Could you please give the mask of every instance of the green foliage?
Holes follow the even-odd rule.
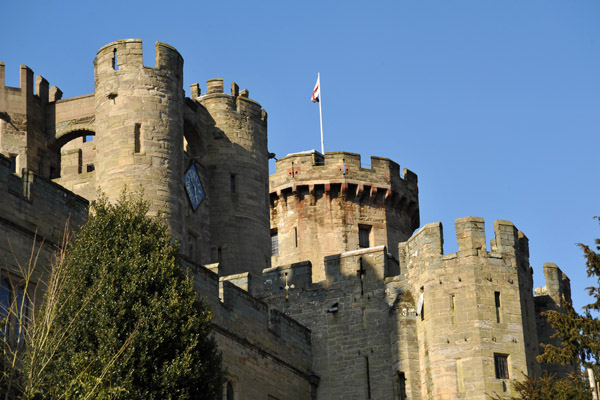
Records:
[[[527,376],[524,381],[516,382],[513,385],[516,396],[510,397],[504,397],[496,395],[493,399],[500,400],[518,399],[535,400],[591,400],[592,396],[586,380],[575,374],[570,375],[567,377],[559,379],[552,375],[545,374],[540,378]]]
[[[28,362],[29,387],[27,391],[30,398],[161,399],[214,399],[222,382],[221,361],[216,345],[210,334],[210,314],[199,300],[190,279],[184,276],[177,258],[177,249],[172,243],[166,227],[159,220],[147,217],[148,205],[140,199],[123,197],[114,206],[103,198],[93,203],[93,213],[63,257],[59,270],[54,271],[46,295],[43,312],[38,312],[35,323],[37,339],[32,342]]]
[[[560,346],[544,344],[544,353],[539,357],[539,361],[547,363],[576,364],[580,362],[587,367],[600,366],[600,320],[592,315],[591,311],[600,312],[600,254],[586,245],[579,243],[586,259],[587,276],[596,279],[597,284],[586,289],[595,301],[583,307],[585,311],[583,315],[578,314],[569,303],[562,304],[566,312],[562,313],[554,311],[549,311],[544,314],[556,332],[554,336],[560,338],[561,342]],[[596,249],[600,251],[600,239],[596,239]]]

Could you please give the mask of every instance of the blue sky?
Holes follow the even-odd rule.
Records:
[[[93,92],[93,59],[98,49],[111,41],[128,38],[143,38],[146,65],[154,66],[154,41],[163,41],[177,48],[183,56],[186,92],[192,83],[199,82],[204,91],[206,79],[223,78],[227,88],[232,80],[250,91],[250,97],[260,102],[269,114],[269,150],[279,156],[320,147],[318,106],[308,101],[319,71],[321,75],[326,151],[348,151],[362,154],[364,164],[369,165],[371,154],[390,158],[419,175],[421,223],[442,221],[445,228],[445,253],[457,251],[453,219],[469,215],[485,217],[489,244],[494,219],[509,219],[528,236],[536,286],[544,285],[542,263],[555,262],[571,277],[575,307],[588,303],[584,288],[595,282],[586,280],[584,260],[576,242],[591,244],[600,232],[593,215],[600,215],[598,139],[600,113],[600,4],[597,0],[559,1],[550,0],[506,1],[479,0],[429,1],[404,0],[363,2],[303,1],[196,1],[192,2],[114,1],[5,1],[0,2],[0,60],[6,62],[7,85],[18,86],[19,64],[25,64],[63,90],[65,98]]]

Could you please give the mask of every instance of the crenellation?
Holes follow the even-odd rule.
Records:
[[[36,93],[38,97],[39,97],[43,104],[46,104],[49,100],[49,85],[48,81],[44,78],[42,76],[38,75],[36,78]]]

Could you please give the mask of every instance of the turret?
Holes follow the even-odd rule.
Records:
[[[58,167],[58,154],[48,149],[48,139],[46,135],[46,107],[50,99],[49,86],[48,81],[40,76],[34,77],[34,72],[25,65],[20,65],[20,88],[5,86],[5,64],[0,61],[0,136],[4,137],[0,144],[0,153],[6,156],[11,162],[11,170],[20,174],[22,169],[26,168],[44,177],[54,177]]]
[[[137,38],[112,42],[100,49],[95,59],[96,143],[97,154],[96,177],[99,187],[111,201],[117,199],[126,188],[131,191],[143,190],[145,197],[151,205],[151,214],[161,210],[174,237],[182,242],[183,204],[185,197],[183,179],[183,109],[184,93],[182,88],[183,70],[183,59],[175,49],[164,43],[156,42],[156,64],[154,68],[143,66],[142,41]]]
[[[198,85],[192,85],[192,98],[199,107],[197,112],[205,125],[201,128],[205,150],[201,157],[201,163],[206,168],[208,176],[207,198],[210,202],[210,217],[211,249],[213,262],[219,262],[219,275],[230,275],[248,271],[254,282],[252,286],[259,293],[262,289],[262,269],[270,267],[268,189],[267,114],[258,103],[250,99],[248,90],[240,90],[236,83],[231,83],[231,94],[224,94],[223,79],[212,79],[207,82],[207,93],[200,96]]]
[[[494,221],[495,238],[491,240],[490,251],[486,247],[484,220],[475,216],[456,219],[456,237],[459,252],[444,255],[442,227],[440,223],[427,224],[405,243],[399,245],[401,280],[388,282],[388,293],[400,293],[393,315],[394,321],[407,322],[406,312],[414,303],[416,319],[416,328],[421,379],[415,380],[413,367],[416,348],[397,342],[397,366],[407,376],[407,385],[420,382],[420,388],[412,387],[406,390],[420,391],[424,397],[439,398],[442,394],[457,398],[476,398],[480,395],[511,391],[510,379],[523,379],[522,373],[539,374],[539,366],[536,360],[538,346],[532,290],[533,279],[528,260],[527,238],[509,221]],[[396,335],[400,338],[407,337],[403,325],[398,322]],[[405,298],[414,299],[412,305],[405,305]]]
[[[371,157],[371,167],[362,167],[360,154],[341,152],[333,152],[323,155],[315,151],[287,155],[276,162],[276,172],[270,176],[270,201],[273,245],[279,250],[274,252],[272,262],[275,266],[310,260],[313,266],[313,280],[318,281],[325,279],[323,258],[328,255],[382,245],[387,246],[394,257],[398,256],[396,243],[406,241],[419,224],[417,176],[405,168],[401,176],[399,164],[385,158]]]

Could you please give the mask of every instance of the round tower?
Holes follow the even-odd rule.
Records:
[[[326,278],[323,260],[325,256],[363,248],[386,245],[390,253],[397,258],[397,244],[408,239],[419,225],[417,174],[405,169],[401,177],[399,164],[385,158],[371,157],[371,168],[362,168],[360,155],[346,152],[330,152],[323,155],[315,151],[287,155],[276,162],[276,171],[270,178],[271,235],[274,248],[272,262],[275,266],[310,260],[313,266],[313,281],[320,281]],[[387,271],[387,276],[396,274],[398,267],[395,263],[395,270]]]
[[[143,190],[145,199],[149,201],[151,213],[162,212],[173,236],[181,241],[183,228],[182,203],[185,199],[182,182],[183,172],[183,58],[175,49],[164,43],[156,42],[156,63],[154,68],[143,66],[142,43],[141,39],[129,39],[112,42],[100,49],[95,59],[96,143],[97,152],[96,175],[99,189],[111,200],[117,199],[126,187],[130,191]]]
[[[211,241],[212,260],[219,263],[219,275],[227,275],[245,272],[250,272],[255,293],[262,288],[262,270],[270,266],[268,186],[267,114],[258,103],[250,99],[247,89],[240,92],[236,84],[232,83],[231,94],[224,94],[222,79],[212,79],[207,82],[207,93],[201,96],[193,92],[192,96],[202,107],[204,115],[204,141],[207,149],[201,160],[209,175],[207,197],[210,201]]]

